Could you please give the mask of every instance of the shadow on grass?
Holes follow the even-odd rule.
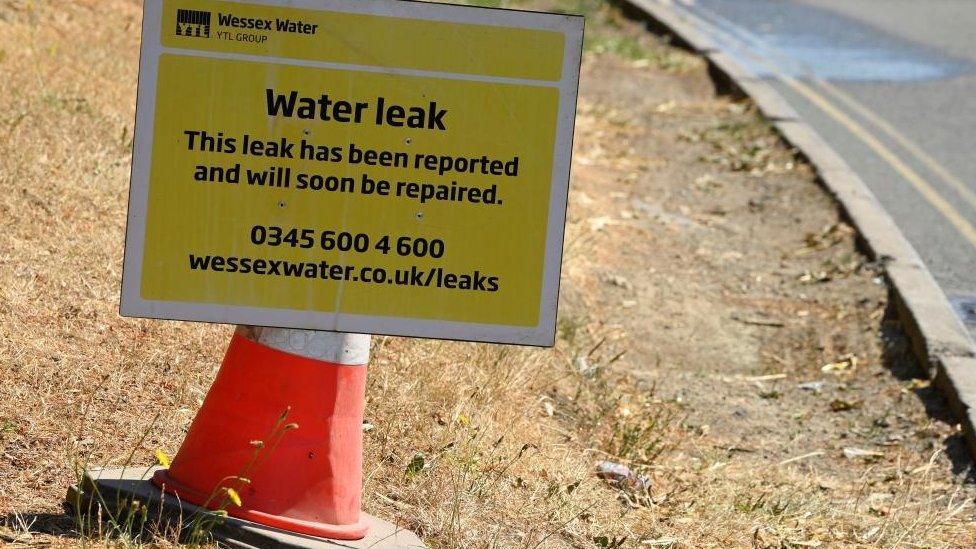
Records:
[[[55,512],[23,513],[8,513],[0,520],[0,524],[18,534],[46,534],[59,537],[76,539],[79,537],[76,518],[71,511],[66,509],[59,513]],[[27,532],[23,531],[27,527]],[[0,541],[5,541],[1,537]]]

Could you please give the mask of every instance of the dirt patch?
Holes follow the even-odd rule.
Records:
[[[719,98],[682,78],[606,60],[586,65],[574,214],[591,240],[593,252],[576,260],[572,271],[585,281],[567,301],[580,303],[589,316],[607,320],[618,334],[616,345],[628,351],[620,366],[653,386],[659,398],[680,408],[687,440],[656,463],[659,485],[677,490],[663,523],[696,521],[710,526],[691,544],[743,544],[776,545],[807,541],[896,544],[908,542],[966,544],[974,532],[968,517],[935,536],[924,524],[941,524],[948,505],[956,505],[963,516],[973,489],[955,485],[952,472],[968,466],[956,428],[945,422],[948,412],[915,366],[898,328],[887,313],[887,291],[878,270],[855,250],[853,230],[837,217],[836,207],[748,105]]]
[[[887,314],[887,290],[878,273],[854,248],[854,237],[809,171],[786,150],[747,104],[715,96],[702,61],[658,42],[604,5],[587,1],[556,5],[589,13],[557,346],[551,350],[375,337],[367,399],[365,508],[417,531],[439,547],[854,546],[969,546],[976,533],[972,509],[973,487],[957,475],[969,464],[954,450],[959,436],[904,348],[904,341]],[[0,2],[0,218],[5,221],[0,247],[0,517],[0,539],[33,544],[78,544],[74,521],[59,506],[78,464],[151,463],[157,447],[173,455],[216,370],[231,327],[118,318],[117,311],[140,16],[137,2],[88,0],[55,6],[26,2]],[[594,472],[602,460],[629,466],[639,478],[613,483]]]

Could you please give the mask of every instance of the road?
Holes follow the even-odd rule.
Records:
[[[724,50],[761,77],[769,80],[801,115],[842,155],[873,191],[921,256],[970,330],[976,335],[976,149],[976,32],[976,4],[970,0],[943,0],[935,3],[910,0],[685,0],[673,3],[675,8],[705,30]]]

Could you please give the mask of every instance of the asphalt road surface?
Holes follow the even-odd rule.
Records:
[[[976,29],[976,0],[679,0],[673,5],[719,43],[721,48],[762,77],[769,79],[804,119],[808,121],[862,177],[913,244],[971,331],[976,335]]]

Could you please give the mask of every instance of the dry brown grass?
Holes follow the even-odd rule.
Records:
[[[436,547],[609,547],[970,546],[975,535],[971,487],[953,474],[953,427],[928,415],[912,387],[892,375],[892,362],[902,363],[896,326],[880,327],[886,296],[842,229],[836,238],[819,230],[838,221],[834,206],[744,106],[712,95],[701,61],[662,45],[595,1],[577,3],[591,12],[561,308],[559,344],[551,350],[375,337],[367,406],[365,509],[415,530]],[[156,447],[174,453],[217,368],[231,329],[227,326],[121,319],[117,310],[137,64],[139,3],[129,0],[78,0],[62,3],[0,0],[0,410],[0,538],[31,544],[75,545],[75,526],[58,507],[78,463],[121,464],[134,448],[137,462],[150,463]],[[626,463],[652,480],[650,494],[615,488],[594,475],[594,463],[606,459]],[[820,365],[852,352],[862,358],[857,370],[830,376],[823,397],[798,390],[794,384],[820,376]],[[874,461],[844,459],[839,450],[850,445],[882,451]],[[851,412],[831,413],[828,402],[841,397],[863,403]],[[743,324],[735,318],[783,318],[781,328]],[[802,276],[830,270],[829,280],[810,284]],[[786,373],[786,382],[754,379],[770,373]]]

